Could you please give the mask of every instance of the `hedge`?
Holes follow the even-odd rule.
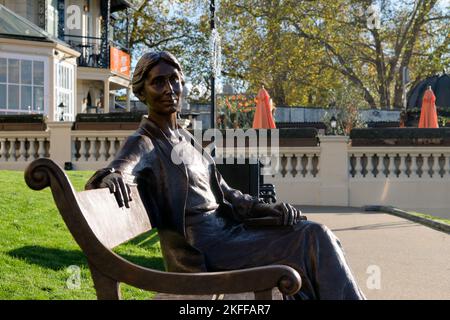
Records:
[[[371,139],[375,140],[384,139],[450,139],[450,128],[438,128],[434,129],[430,128],[358,128],[352,130],[350,134],[350,139]]]
[[[143,116],[147,112],[123,112],[118,113],[88,114],[77,114],[76,118],[76,122],[140,122]]]
[[[0,115],[0,123],[42,123],[46,120],[44,120],[44,116],[41,114],[25,114],[21,115]]]

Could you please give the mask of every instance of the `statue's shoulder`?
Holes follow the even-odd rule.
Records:
[[[153,150],[154,146],[151,138],[140,130],[138,129],[126,139],[124,143],[122,148],[122,152],[127,153],[146,153]]]

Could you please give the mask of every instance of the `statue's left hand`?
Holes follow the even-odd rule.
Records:
[[[279,226],[290,226],[294,225],[303,220],[307,220],[306,216],[302,215],[301,211],[297,209],[293,206],[287,203],[280,203],[275,205],[257,204],[252,208],[251,217],[245,220],[246,225],[259,226],[257,225],[264,226],[272,225]]]
[[[289,226],[294,225],[298,223],[302,220],[307,220],[306,216],[302,215],[302,212],[290,204],[288,203],[283,203],[285,202],[277,204],[273,207],[273,210],[275,210],[279,212],[280,216],[280,225],[287,226]]]

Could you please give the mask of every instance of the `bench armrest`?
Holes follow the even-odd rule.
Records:
[[[301,288],[301,278],[297,271],[288,266],[280,265],[265,266],[231,271],[215,272],[193,273],[178,273],[164,272],[148,269],[143,270],[138,275],[134,274],[135,281],[134,286],[153,291],[175,294],[192,294],[202,295],[224,293],[261,292],[270,290],[277,287],[283,295],[293,295]]]

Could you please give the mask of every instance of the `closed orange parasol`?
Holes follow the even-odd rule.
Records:
[[[438,120],[436,108],[435,104],[436,98],[430,86],[425,92],[423,98],[420,117],[419,124],[419,128],[438,128]]]
[[[276,128],[276,126],[272,114],[273,105],[271,101],[270,97],[267,91],[262,87],[259,91],[257,96],[257,100],[256,109],[253,122],[253,129],[272,129]]]

